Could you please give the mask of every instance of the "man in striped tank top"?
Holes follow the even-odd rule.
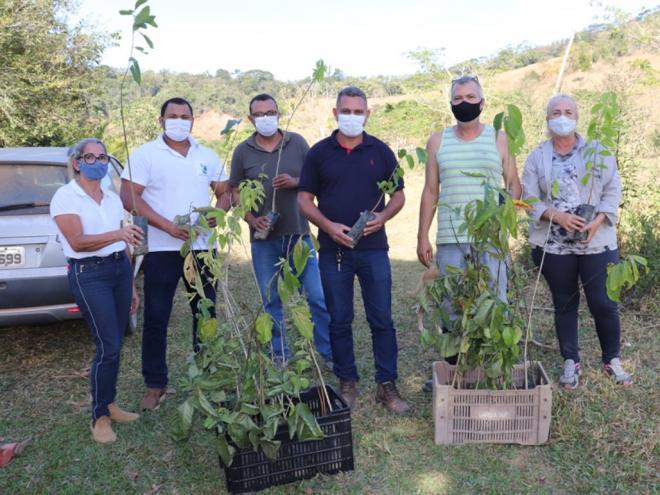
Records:
[[[429,239],[429,232],[436,209],[438,228],[436,238],[437,251],[436,260],[440,277],[445,274],[447,265],[464,269],[466,256],[471,252],[466,233],[458,233],[463,220],[464,205],[484,197],[484,183],[500,188],[504,179],[504,186],[516,200],[521,197],[521,186],[514,158],[509,154],[506,133],[497,133],[492,126],[481,123],[479,117],[485,105],[482,88],[476,77],[464,76],[452,81],[450,93],[450,106],[457,124],[431,135],[426,146],[428,157],[425,172],[425,183],[421,199],[417,251],[418,258],[424,266],[429,267],[433,264],[433,249]],[[506,266],[485,254],[483,262],[489,267],[492,279],[497,285],[499,297],[506,301],[507,285]],[[429,380],[424,386],[424,391],[430,391],[432,384]],[[454,365],[456,357],[446,359]],[[476,177],[467,175],[463,172],[481,175]]]

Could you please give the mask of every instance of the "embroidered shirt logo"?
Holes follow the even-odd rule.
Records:
[[[202,163],[200,163],[199,166],[199,175],[202,176],[208,175],[208,167],[206,164]]]

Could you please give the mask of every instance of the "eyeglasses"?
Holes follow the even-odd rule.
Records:
[[[270,110],[272,111],[263,112],[259,112],[251,113],[252,118],[260,118],[265,116],[272,117],[277,116],[278,112],[274,110]]]
[[[78,158],[81,159],[87,164],[94,164],[97,160],[103,164],[108,164],[110,159],[108,155],[104,154],[101,154],[97,156],[92,153],[86,153]]]

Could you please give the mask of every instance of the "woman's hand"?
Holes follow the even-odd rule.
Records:
[[[581,243],[586,244],[590,243],[593,237],[601,224],[602,224],[606,217],[604,213],[598,213],[596,217],[591,222],[587,224],[582,228],[581,227],[580,232],[587,232],[588,236],[586,240],[580,241]]]
[[[131,224],[127,224],[117,231],[118,233],[118,241],[123,241],[133,246],[137,246],[141,244],[144,234],[142,230],[139,226]]]
[[[132,291],[132,295],[130,309],[129,313],[132,315],[136,313],[138,309],[140,301],[135,283],[133,283]]]
[[[585,222],[583,218],[577,215],[565,212],[556,212],[553,217],[554,223],[556,223],[565,229],[567,232],[572,233],[577,231],[581,231],[585,226]]]

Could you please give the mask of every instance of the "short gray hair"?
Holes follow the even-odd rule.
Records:
[[[102,146],[107,155],[107,147],[100,139],[92,137],[88,137],[81,140],[74,145],[70,146],[68,150],[69,166],[74,174],[79,174],[80,172],[75,169],[72,164],[72,161],[81,158],[84,151],[87,145],[92,144],[98,144]]]
[[[452,80],[450,90],[450,99],[453,99],[455,87],[460,85],[461,86],[471,82],[475,83],[478,88],[479,94],[482,99],[483,97],[483,90],[481,85],[477,76],[473,76],[465,75],[467,76],[462,76]]]
[[[562,93],[558,93],[550,98],[547,104],[546,109],[546,116],[550,116],[553,109],[557,102],[564,100],[570,101],[574,107],[577,115],[578,113],[578,108],[576,100],[572,96]]]
[[[341,98],[345,96],[348,97],[361,97],[365,102],[366,105],[367,101],[367,97],[363,90],[355,86],[349,86],[342,89],[338,94],[336,102],[336,108],[338,108],[340,103]]]

